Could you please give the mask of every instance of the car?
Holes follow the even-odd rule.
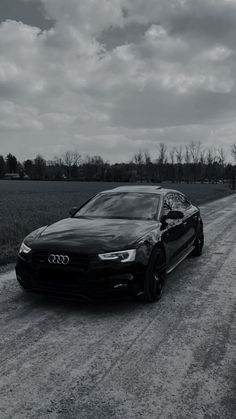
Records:
[[[86,202],[80,208],[74,207],[70,212],[70,216],[50,225],[41,227],[28,235],[21,244],[18,255],[16,267],[16,277],[21,286],[26,290],[57,294],[95,300],[106,298],[122,298],[127,295],[150,302],[160,300],[167,275],[183,261],[188,255],[201,256],[204,242],[203,224],[199,208],[191,203],[184,194],[178,191],[154,185],[137,185],[135,186],[121,186],[110,190],[102,191]]]

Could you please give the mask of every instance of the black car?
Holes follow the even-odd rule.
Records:
[[[120,297],[124,295],[141,296],[147,301],[157,301],[161,295],[166,276],[190,254],[197,256],[201,255],[204,241],[203,226],[199,208],[191,204],[189,200],[180,192],[156,186],[139,186],[124,186],[99,193],[79,208],[73,208],[69,217],[53,224],[39,228],[25,238],[20,248],[16,268],[16,275],[19,282],[24,289],[33,291],[48,292],[94,299],[109,297]]]

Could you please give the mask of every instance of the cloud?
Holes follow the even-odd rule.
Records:
[[[9,19],[0,24],[0,93],[0,125],[4,132],[4,142],[1,146],[2,153],[15,152],[24,157],[33,156],[39,152],[50,158],[56,153],[76,146],[82,154],[101,154],[112,160],[126,158],[139,148],[149,148],[154,151],[159,140],[173,145],[174,141],[201,140],[221,145],[223,140],[227,146],[233,137],[235,107],[236,103],[235,86],[236,63],[235,59],[236,11],[236,2],[223,0],[176,0],[170,1],[142,0],[80,0],[41,0],[47,17],[55,22],[54,26],[46,30]],[[210,133],[214,127],[214,142]]]
[[[82,31],[94,35],[112,26],[123,26],[124,16],[122,7],[125,2],[121,0],[115,0],[111,1],[103,0],[88,0],[84,1],[70,0],[66,2],[63,0],[42,0],[43,3],[48,14],[52,19],[56,19],[57,23],[65,25],[66,24],[78,28]]]
[[[0,126],[2,129],[17,130],[18,133],[19,130],[32,128],[38,130],[42,130],[43,126],[38,119],[38,113],[36,108],[30,107],[21,107],[16,105],[12,102],[8,101],[1,101],[0,106],[0,116],[1,114],[0,122]]]

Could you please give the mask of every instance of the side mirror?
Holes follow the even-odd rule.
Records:
[[[183,219],[184,217],[184,215],[182,211],[174,210],[172,210],[167,213],[169,214],[166,214],[165,219],[168,220],[168,219],[172,220]]]
[[[183,219],[184,217],[184,215],[182,211],[174,210],[170,210],[167,214],[163,216],[161,220],[163,224],[164,223],[168,220],[174,220]]]
[[[78,209],[79,208],[75,206],[73,207],[69,210],[69,215],[72,217],[77,211]]]

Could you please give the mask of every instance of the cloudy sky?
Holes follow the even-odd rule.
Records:
[[[165,142],[168,147],[183,145],[191,141],[201,141],[205,147],[224,147],[229,150],[232,143],[236,141],[236,54],[236,0],[0,0],[0,154],[13,153],[20,159],[30,158],[41,152],[48,160],[66,151],[76,149],[83,155],[101,155],[112,162],[122,160],[127,161],[138,149],[148,149],[154,158],[157,153],[158,142]]]

